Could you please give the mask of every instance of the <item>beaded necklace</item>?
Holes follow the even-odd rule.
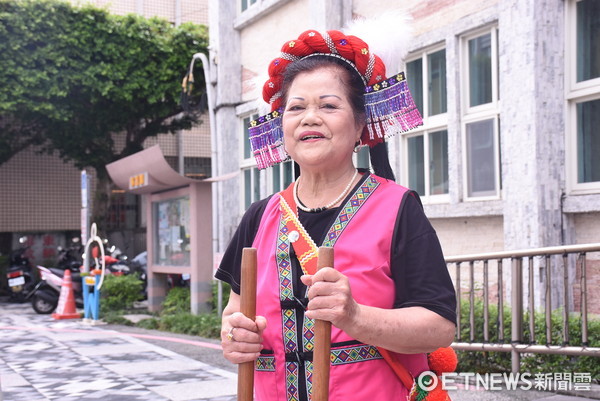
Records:
[[[298,197],[297,192],[298,182],[294,183],[293,192],[294,199],[298,208],[303,211],[308,212],[320,212],[328,209],[332,207],[343,199],[347,194],[350,190],[353,183],[359,171],[355,169],[354,173],[351,179],[341,194],[334,200],[326,205],[322,207],[314,208],[308,208],[302,203]]]

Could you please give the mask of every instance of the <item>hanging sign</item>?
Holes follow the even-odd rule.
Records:
[[[148,185],[148,174],[149,173],[145,172],[130,177],[129,180],[129,190],[134,189],[146,186]]]

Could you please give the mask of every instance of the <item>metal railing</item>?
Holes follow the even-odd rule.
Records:
[[[455,350],[510,352],[512,371],[518,373],[522,353],[600,356],[600,347],[588,347],[588,332],[587,253],[600,252],[600,243],[593,244],[551,247],[523,250],[456,256],[445,258],[449,268],[455,267],[455,284],[457,288],[457,337],[452,346]],[[575,271],[579,271],[580,289],[581,346],[569,345],[569,319],[571,299],[569,282],[576,277],[569,277],[569,271],[575,262]],[[497,272],[497,301],[496,342],[490,341],[490,262],[496,262]],[[462,292],[461,287],[461,269],[468,263],[469,339],[462,338],[463,318],[461,311]],[[562,308],[562,344],[552,344],[552,291],[562,293],[560,299],[556,300]],[[545,339],[536,339],[535,314],[536,293],[542,301],[545,318]],[[511,333],[510,344],[504,337],[505,324],[504,320],[505,302],[504,298],[505,292],[510,294],[511,322]],[[475,321],[475,292],[481,292],[483,300],[483,328],[477,328]],[[503,277],[505,265],[510,261],[510,288],[505,290]],[[475,264],[483,277],[481,288],[475,288],[481,284],[475,282]],[[526,317],[529,331],[528,342],[524,341],[524,321]],[[526,288],[523,279],[523,265],[527,265],[528,278]],[[536,282],[542,282],[543,288],[536,288],[535,266],[540,267]],[[476,329],[482,330],[478,336],[483,338],[483,342],[475,342]],[[561,288],[552,288],[553,278],[555,283],[562,280]],[[553,267],[555,272],[563,275],[558,279],[552,273]],[[524,288],[528,293],[525,300]]]

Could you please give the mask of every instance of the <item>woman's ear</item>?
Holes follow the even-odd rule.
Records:
[[[355,143],[358,143],[361,139],[361,138],[366,126],[364,122],[361,122],[356,124],[356,130]]]

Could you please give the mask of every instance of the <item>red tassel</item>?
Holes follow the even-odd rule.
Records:
[[[450,347],[446,347],[444,348],[440,348],[433,352],[428,355],[428,360],[429,368],[439,376],[445,373],[455,372],[458,363],[457,356],[454,350]]]

